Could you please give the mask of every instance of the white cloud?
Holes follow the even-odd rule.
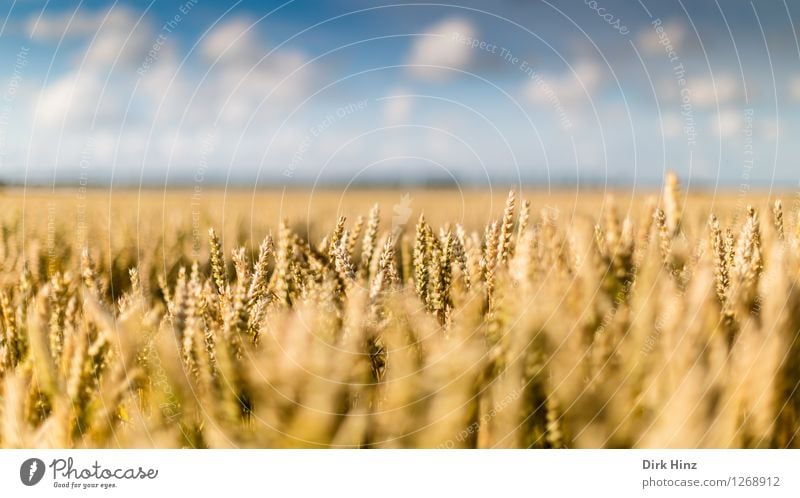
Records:
[[[403,90],[394,90],[383,102],[383,112],[384,122],[388,125],[395,125],[407,122],[413,106],[413,101],[412,97],[405,95]]]
[[[52,127],[86,127],[93,123],[100,126],[122,122],[128,99],[126,93],[132,90],[135,79],[132,74],[145,59],[154,39],[151,25],[145,21],[140,22],[138,14],[125,7],[115,7],[107,11],[99,12],[78,11],[74,13],[43,16],[36,27],[31,26],[33,37],[44,40],[65,35],[86,38],[86,45],[72,60],[72,66],[68,71],[45,86],[41,91],[34,114],[41,125]]]
[[[468,67],[473,58],[473,49],[462,40],[470,40],[476,38],[477,30],[471,22],[460,18],[450,18],[428,28],[425,34],[416,39],[407,58],[411,73],[421,79],[428,80],[445,80],[455,74],[451,71],[437,67],[464,69]]]
[[[800,75],[793,77],[790,83],[790,87],[789,89],[790,95],[794,101],[800,101]]]
[[[43,126],[58,127],[65,123],[68,117],[72,119],[71,125],[88,125],[96,110],[98,104],[97,99],[102,91],[102,82],[100,78],[90,72],[68,74],[52,83],[42,90],[36,112],[37,119]]]
[[[181,70],[176,47],[177,37],[167,33],[154,58],[148,59],[148,53],[158,39],[154,19],[127,8],[115,8],[101,13],[79,10],[70,24],[71,13],[44,17],[32,34],[39,40],[53,42],[66,33],[75,40],[66,59],[68,67],[33,92],[28,113],[30,123],[22,134],[34,137],[34,143],[54,144],[27,156],[32,164],[55,167],[64,172],[78,164],[88,136],[94,141],[93,162],[99,168],[95,178],[99,178],[113,167],[121,174],[128,174],[146,164],[151,173],[163,174],[166,169],[193,172],[203,140],[212,134],[219,145],[206,159],[209,165],[229,164],[234,157],[243,164],[259,164],[266,146],[285,115],[309,95],[313,72],[310,67],[300,69],[309,60],[302,52],[282,48],[261,61],[270,49],[247,20],[237,19],[218,25],[201,43],[199,50]],[[288,149],[292,154],[299,145],[292,143]],[[196,73],[205,75],[203,81],[192,76]],[[277,145],[285,138],[277,137]]]
[[[72,69],[42,89],[36,113],[40,123],[46,126],[59,126],[63,123],[73,126],[87,126],[90,122],[119,124],[137,119],[157,119],[163,124],[175,119],[175,126],[209,126],[219,118],[219,124],[242,128],[255,111],[274,116],[276,107],[283,109],[306,96],[309,86],[310,67],[291,75],[307,62],[303,54],[289,50],[276,51],[264,60],[260,60],[269,50],[246,20],[237,19],[218,25],[201,44],[199,64],[217,63],[201,84],[187,78],[185,72],[178,71],[178,59],[168,37],[159,47],[156,59],[141,75],[138,70],[146,59],[155,39],[152,24],[146,17],[137,25],[138,15],[129,9],[119,8],[104,14],[76,14],[85,28],[95,30],[80,56],[74,59]],[[47,26],[64,24],[63,14],[42,20]],[[124,114],[135,88],[134,100],[129,115]],[[256,119],[251,126],[258,127],[261,123]],[[186,119],[183,124],[179,121],[185,113]],[[269,103],[262,102],[271,94]]]
[[[62,13],[45,15],[35,15],[30,17],[27,23],[27,31],[30,38],[37,40],[57,40],[63,37],[67,38],[88,36],[93,34],[101,23],[106,13],[87,12],[83,10],[67,11]]]
[[[150,24],[140,18],[140,14],[127,7],[118,5],[104,11],[93,12],[84,10],[32,17],[28,22],[28,33],[31,38],[41,41],[55,41],[61,38],[86,38],[89,42],[84,51],[79,55],[78,60],[84,59],[87,66],[120,65],[139,65],[148,51],[156,40]]]
[[[228,21],[215,27],[201,43],[200,52],[208,62],[215,65],[201,91],[204,105],[219,109],[222,122],[233,126],[245,124],[254,111],[265,113],[274,112],[276,107],[286,108],[308,94],[312,68],[306,65],[307,59],[303,54],[287,49],[276,50],[264,58],[271,50],[257,33],[257,28],[248,19],[240,18]],[[269,102],[262,102],[269,96]]]
[[[573,67],[574,74],[569,78],[568,85],[572,87],[571,90],[582,93],[586,91],[590,92],[596,89],[602,81],[602,72],[600,68],[597,64],[584,60],[576,63]]]
[[[667,45],[671,46],[673,50],[677,52],[681,50],[684,46],[687,34],[687,28],[683,21],[675,19],[668,21],[662,25],[663,32],[659,33],[650,25],[639,31],[637,38],[639,47],[644,54],[656,56],[659,55],[667,56]]]
[[[701,107],[709,108],[728,103],[739,96],[739,83],[736,78],[726,74],[714,75],[713,81],[711,77],[705,78],[693,78],[688,81],[687,86],[690,92],[691,100],[692,104]]]
[[[601,68],[596,64],[588,60],[581,60],[572,65],[572,70],[568,69],[560,74],[540,75],[540,78],[531,78],[525,84],[523,92],[529,101],[538,105],[555,106],[572,104],[582,100],[594,98],[593,94],[600,86],[604,80]]]
[[[661,124],[665,138],[676,138],[682,134],[683,125],[683,121],[679,113],[673,112],[666,112],[662,114]]]
[[[201,41],[200,52],[211,61],[215,63],[239,65],[252,65],[267,53],[264,44],[260,41],[252,22],[244,18],[238,18],[223,22],[217,26]]]
[[[729,138],[734,136],[742,130],[743,121],[741,112],[733,109],[721,109],[712,119],[712,125],[715,132],[720,138]]]
[[[760,119],[756,124],[756,129],[760,136],[770,141],[773,141],[784,137],[786,124],[782,120],[777,117]]]

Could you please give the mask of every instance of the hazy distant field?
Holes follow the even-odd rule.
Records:
[[[664,191],[514,191],[394,189],[254,191],[5,189],[0,194],[0,447],[544,447],[799,447],[800,315],[800,232],[793,193],[688,193],[669,180]]]
[[[167,231],[176,225],[202,225],[203,235],[212,222],[219,229],[232,230],[237,227],[240,234],[249,237],[257,244],[270,227],[275,228],[280,219],[288,218],[292,224],[309,226],[327,232],[340,215],[350,218],[366,214],[375,203],[380,204],[382,221],[390,222],[393,217],[403,218],[408,214],[408,222],[414,224],[420,213],[424,212],[429,221],[437,226],[447,222],[458,223],[470,228],[481,227],[502,214],[507,194],[512,187],[501,186],[493,189],[385,189],[257,190],[235,189],[226,191],[219,189],[136,190],[72,189],[7,189],[0,191],[0,217],[16,216],[24,209],[28,227],[39,229],[54,217],[65,226],[83,227],[99,237],[109,232],[112,220],[137,223],[139,230],[149,234],[150,230]],[[646,198],[661,195],[657,189],[623,190],[584,189],[580,190],[523,188],[521,197],[531,201],[533,209],[556,208],[561,216],[597,219],[606,198],[612,196],[621,215],[636,215]],[[743,209],[749,204],[766,206],[770,201],[781,197],[789,206],[798,203],[798,193],[785,191],[770,193],[764,190],[741,193],[730,189],[717,192],[706,190],[693,190],[685,201],[691,215],[704,219],[712,208],[723,217],[737,208]]]

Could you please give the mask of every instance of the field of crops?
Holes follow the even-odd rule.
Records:
[[[791,194],[685,193],[670,175],[661,191],[434,190],[284,191],[142,191],[6,189],[0,199],[0,447],[188,447],[530,448],[671,447],[800,447],[800,227],[796,197]]]

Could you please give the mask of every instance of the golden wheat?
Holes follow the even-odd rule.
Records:
[[[597,210],[585,207],[562,223],[561,211],[546,205],[534,212],[537,200],[512,190],[498,216],[478,225],[473,218],[456,222],[430,206],[408,233],[401,222],[382,230],[380,206],[374,203],[366,216],[351,213],[327,220],[328,210],[317,210],[313,222],[330,226],[328,234],[279,219],[275,239],[267,232],[253,244],[246,233],[221,225],[210,227],[204,249],[186,219],[170,221],[170,235],[143,242],[131,233],[132,222],[120,218],[108,243],[86,247],[70,241],[66,225],[45,236],[33,229],[24,237],[14,212],[0,219],[0,447],[299,447],[424,448],[527,447],[800,447],[800,292],[800,230],[785,229],[785,217],[800,227],[800,214],[772,201],[773,222],[761,225],[756,207],[747,207],[740,223],[735,208],[685,210],[677,176],[669,174],[660,203],[648,196],[641,211],[622,216],[618,196],[608,196]]]

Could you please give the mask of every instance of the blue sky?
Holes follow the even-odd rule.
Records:
[[[697,184],[733,186],[798,185],[800,111],[800,52],[794,20],[800,21],[800,5],[786,1],[510,0],[448,4],[388,2],[134,1],[4,1],[0,9],[0,179],[31,184],[159,184],[226,183],[287,186],[311,183],[449,181],[478,184],[518,182],[656,184],[668,169]]]

